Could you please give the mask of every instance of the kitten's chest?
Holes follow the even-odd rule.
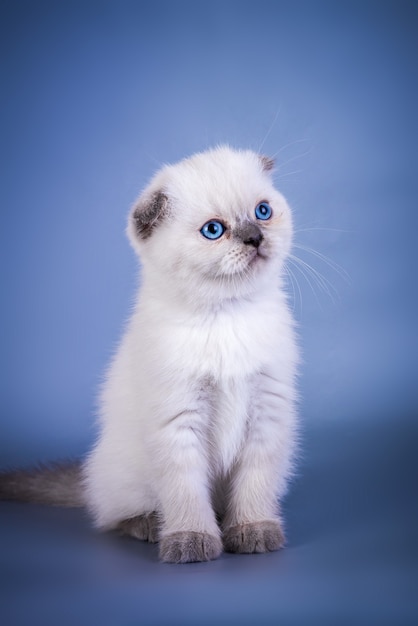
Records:
[[[210,451],[213,470],[217,473],[226,473],[238,455],[246,436],[247,424],[252,410],[252,396],[256,387],[251,379],[242,378],[234,380],[224,381],[215,386],[209,417],[210,426],[208,432],[208,436],[210,440]]]
[[[241,378],[259,370],[270,359],[278,332],[277,318],[269,311],[248,309],[244,311],[230,312],[218,315],[197,317],[172,323],[160,337],[167,364],[198,377],[211,376],[217,380],[227,378]]]

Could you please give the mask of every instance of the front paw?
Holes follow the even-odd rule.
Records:
[[[222,551],[222,544],[219,538],[208,533],[192,532],[177,532],[161,538],[160,545],[160,558],[163,562],[172,563],[182,563],[207,561],[218,558]]]
[[[284,545],[284,536],[279,522],[274,520],[256,522],[236,525],[226,529],[223,535],[224,550],[228,552],[241,553],[263,553],[278,550]]]

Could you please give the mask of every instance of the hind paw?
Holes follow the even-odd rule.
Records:
[[[152,512],[152,513],[140,515],[120,522],[117,528],[123,534],[129,535],[137,539],[147,541],[151,543],[155,543],[158,542],[158,536],[159,530],[157,513]]]

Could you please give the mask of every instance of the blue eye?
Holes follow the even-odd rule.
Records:
[[[263,220],[269,220],[272,215],[272,210],[269,204],[265,202],[261,202],[255,209],[255,214],[258,219]]]
[[[220,222],[216,220],[211,220],[202,227],[200,231],[203,236],[209,239],[213,240],[218,239],[222,236],[225,231],[224,225]]]

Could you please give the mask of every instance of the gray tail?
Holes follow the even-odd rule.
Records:
[[[82,494],[82,481],[81,462],[41,465],[33,469],[4,472],[0,473],[0,500],[12,500],[37,503],[63,507],[80,507],[84,505]]]

